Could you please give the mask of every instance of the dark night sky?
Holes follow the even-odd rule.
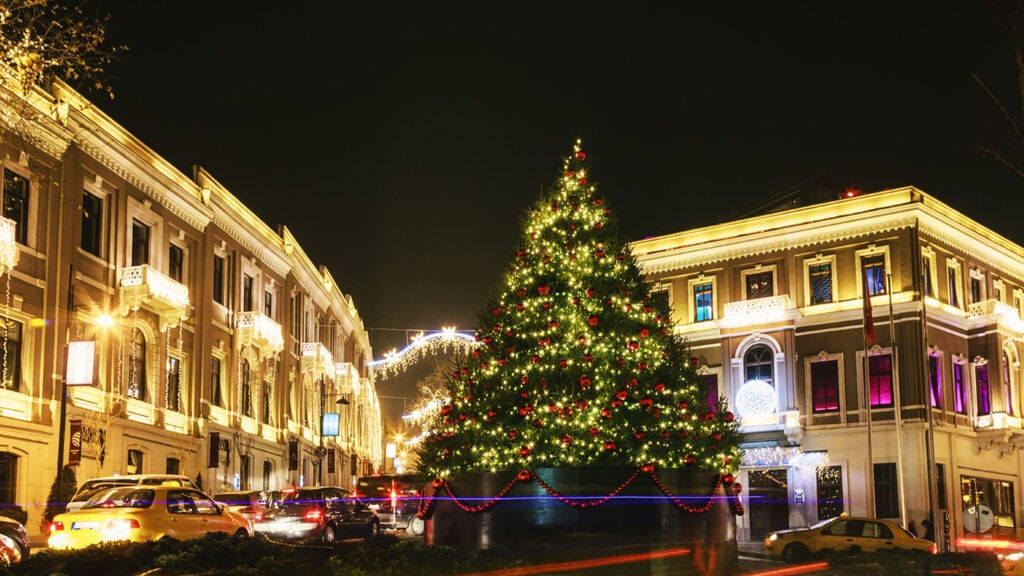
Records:
[[[599,188],[617,213],[627,240],[713,224],[811,176],[828,175],[867,191],[913,184],[1020,244],[1024,242],[1024,181],[971,147],[988,132],[983,96],[968,74],[976,71],[1013,102],[1013,58],[1004,32],[987,2],[758,2],[751,7],[709,8],[678,1],[673,8],[634,7],[629,3],[472,3],[456,9],[442,2],[400,4],[375,2],[373,9],[346,2],[301,4],[179,0],[174,2],[107,2],[112,38],[130,49],[112,68],[116,100],[91,96],[102,109],[186,174],[194,163],[203,166],[270,225],[287,224],[314,261],[327,265],[370,328],[471,328],[516,246],[521,215],[556,178],[575,138],[582,136]],[[377,354],[392,346],[383,331],[370,332]]]

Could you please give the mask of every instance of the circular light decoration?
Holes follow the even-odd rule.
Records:
[[[745,383],[738,391],[735,398],[735,406],[741,415],[745,417],[754,417],[774,414],[777,409],[777,396],[774,387],[764,381],[752,380]]]

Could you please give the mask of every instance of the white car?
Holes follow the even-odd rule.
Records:
[[[79,488],[69,501],[66,508],[67,512],[80,509],[90,498],[101,490],[123,486],[139,485],[150,486],[174,486],[191,488],[198,490],[198,486],[187,476],[174,474],[133,474],[129,475],[115,475],[95,478],[85,481]]]

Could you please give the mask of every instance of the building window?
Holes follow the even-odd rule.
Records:
[[[947,267],[947,279],[948,303],[954,307],[960,307],[962,300],[960,296],[960,269],[957,261],[950,261]]]
[[[184,261],[184,250],[179,246],[172,243],[169,247],[168,270],[168,274],[170,278],[180,283],[183,281]]]
[[[967,410],[967,396],[965,378],[965,363],[954,361],[952,367],[954,390],[954,405],[956,413],[961,414],[966,414]]]
[[[981,302],[984,298],[983,282],[984,278],[984,273],[975,269],[970,269],[970,279],[969,283],[970,289],[970,303],[976,303]]]
[[[930,255],[922,255],[922,264],[924,288],[924,295],[930,297],[934,297],[934,279],[932,269],[933,271],[933,257]]]
[[[267,289],[264,296],[264,315],[269,318],[273,318],[273,293]]]
[[[710,282],[702,282],[693,284],[694,312],[694,321],[698,322],[713,320],[713,284]]]
[[[102,258],[103,199],[87,191],[83,191],[81,225],[81,248],[88,253]]]
[[[941,409],[942,405],[941,366],[940,357],[936,355],[929,355],[928,363],[929,373],[930,406]]]
[[[222,360],[216,356],[211,359],[211,403],[215,406],[222,407]]]
[[[129,348],[128,377],[128,384],[127,393],[128,397],[140,400],[145,400],[147,395],[146,360],[146,343],[144,335],[139,329],[133,330],[132,340]]]
[[[832,262],[823,262],[809,265],[808,272],[809,278],[810,302],[812,305],[833,302],[832,274]]]
[[[935,463],[936,468],[938,505],[939,509],[948,509],[947,502],[947,497],[945,487],[945,468],[943,463]]]
[[[22,361],[21,360],[22,338],[22,324],[16,321],[5,318],[0,318],[0,338],[4,339],[1,343],[5,346],[4,355],[4,368],[7,372],[2,375],[4,379],[3,388],[14,391],[20,391]]]
[[[0,505],[7,505],[14,506],[20,503],[16,500],[17,482],[17,465],[19,458],[17,455],[9,452],[0,452]]]
[[[180,359],[169,356],[167,360],[167,391],[166,404],[168,409],[176,412],[180,410]]]
[[[870,296],[880,295],[886,293],[886,285],[885,254],[873,254],[861,257],[862,270]]]
[[[717,405],[719,397],[719,393],[718,374],[714,373],[709,373],[698,376],[707,393],[708,406],[713,412],[717,410]]]
[[[167,474],[174,474],[176,475],[181,473],[180,460],[177,458],[168,457],[166,460],[166,465],[165,469]]]
[[[752,347],[745,353],[744,358],[745,381],[758,380],[773,385],[773,374],[774,354],[768,346],[764,345],[757,345]]]
[[[266,459],[263,463],[262,484],[262,489],[266,491],[271,489],[271,485],[272,463]]]
[[[241,410],[243,415],[251,417],[252,413],[251,382],[251,370],[248,360],[242,360],[241,373]]]
[[[975,366],[976,398],[977,396],[977,415],[987,415],[991,413],[990,394],[989,385],[988,368],[987,364],[980,364]]]
[[[262,408],[261,412],[262,416],[262,422],[269,424],[272,423],[272,417],[271,388],[271,384],[266,381],[262,381],[261,398],[261,402]]]
[[[898,481],[895,463],[874,463],[875,509],[876,518],[899,518]]]
[[[841,466],[823,466],[816,469],[817,483],[817,515],[819,521],[840,516],[843,512],[843,494],[842,471]]]
[[[1008,415],[1015,416],[1017,411],[1015,407],[1016,402],[1013,396],[1012,386],[1013,378],[1011,372],[1011,363],[1005,349],[1001,352],[1002,372],[1002,383],[1001,381],[1003,395],[1004,409]]]
[[[813,413],[839,412],[839,369],[837,360],[825,360],[811,363],[811,381]]]
[[[251,456],[242,456],[240,459],[240,479],[241,489],[248,490],[251,488],[251,469],[252,457]]]
[[[1014,498],[1014,487],[1012,482],[1004,480],[998,480],[967,476],[961,476],[961,496],[966,508],[981,505],[987,506],[992,512],[994,516],[995,525],[1002,529],[1015,527]],[[972,518],[964,518],[965,525],[970,522]],[[973,518],[980,520],[980,515],[974,515]]]
[[[254,280],[253,277],[247,274],[243,274],[242,299],[243,311],[253,311],[253,284]]]
[[[213,299],[217,304],[225,305],[224,282],[226,270],[226,262],[224,257],[215,255],[213,261],[213,272],[212,276],[213,284]]]
[[[995,279],[993,282],[993,298],[997,301],[1002,302],[1003,298],[1004,285],[1002,279]]]
[[[870,356],[869,361],[869,375],[870,403],[871,407],[876,408],[893,407],[892,370],[891,356],[887,354]]]
[[[769,297],[774,295],[773,276],[773,271],[766,271],[747,274],[745,278],[746,292],[746,300]]]
[[[126,474],[142,474],[144,469],[143,466],[143,453],[139,450],[130,449],[127,451],[126,470]]]
[[[19,243],[27,246],[27,238],[29,195],[29,183],[28,179],[6,168],[4,172],[3,195],[3,216],[15,222],[15,239]]]
[[[301,346],[302,314],[302,297],[301,293],[294,293],[291,298],[291,335],[293,339],[294,347],[294,354],[301,354]]]
[[[149,262],[150,227],[133,218],[132,224],[131,255],[131,266],[138,266],[150,263]]]
[[[650,291],[650,303],[653,309],[660,315],[667,317],[671,314],[671,307],[672,303],[669,285],[663,284],[658,284]]]

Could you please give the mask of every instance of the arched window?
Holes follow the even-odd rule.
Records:
[[[147,396],[146,365],[146,343],[145,336],[141,330],[136,329],[132,331],[132,336],[129,353],[128,372],[128,379],[127,395],[131,398],[141,400],[145,400]]]
[[[758,344],[750,348],[744,355],[744,369],[745,381],[758,380],[773,386],[773,374],[774,354],[768,346],[762,344]]]

